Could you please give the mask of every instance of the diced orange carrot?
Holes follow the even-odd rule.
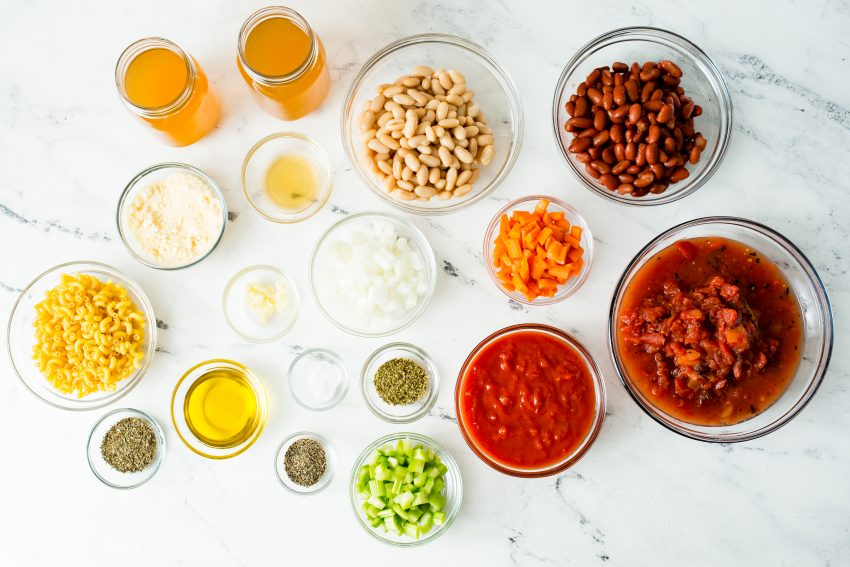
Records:
[[[549,211],[550,201],[542,198],[532,211],[514,211],[499,218],[499,235],[494,239],[492,261],[497,279],[506,290],[522,293],[530,302],[539,297],[551,297],[556,294],[558,286],[564,284],[581,270],[583,263],[580,241],[582,232],[580,227],[571,226],[564,211]]]

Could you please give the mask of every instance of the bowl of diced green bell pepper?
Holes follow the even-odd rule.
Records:
[[[432,541],[447,530],[457,516],[462,500],[462,480],[457,463],[444,447],[428,437],[413,433],[393,433],[377,440],[364,449],[353,466],[350,483],[351,501],[356,515],[363,527],[376,538],[390,545],[405,547],[419,545]]]

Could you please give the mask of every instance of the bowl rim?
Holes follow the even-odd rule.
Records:
[[[288,333],[295,325],[300,314],[301,301],[299,291],[295,282],[290,276],[277,267],[267,264],[254,264],[241,269],[232,276],[225,287],[222,296],[222,310],[228,326],[241,338],[251,343],[260,344],[272,342],[279,339]],[[293,305],[294,314],[291,322],[274,335],[267,337],[256,337],[243,333],[234,323],[228,313],[227,298],[235,283],[241,278],[251,272],[259,270],[264,270],[276,273],[288,286],[292,296],[290,299]]]
[[[600,434],[606,416],[607,400],[607,392],[604,378],[591,352],[578,339],[568,332],[550,325],[537,323],[520,323],[501,328],[484,338],[472,349],[459,370],[455,388],[454,401],[458,427],[467,445],[480,460],[495,470],[506,475],[521,478],[541,478],[559,474],[571,468],[589,452]],[[584,439],[574,452],[560,462],[544,469],[528,469],[512,468],[489,457],[483,450],[479,449],[464,425],[460,403],[462,382],[470,365],[485,346],[497,339],[518,332],[532,332],[553,335],[575,350],[587,365],[588,370],[595,386],[596,398],[595,416]]]
[[[501,208],[493,217],[485,231],[483,246],[483,256],[489,276],[498,289],[515,302],[530,306],[546,306],[558,303],[577,293],[586,282],[589,277],[594,254],[593,245],[593,234],[585,218],[571,205],[562,199],[547,195],[538,194],[520,197],[511,201]],[[584,264],[578,278],[568,292],[560,295],[556,294],[552,298],[539,297],[530,302],[522,293],[508,291],[502,286],[497,277],[492,262],[493,237],[502,215],[518,209],[524,204],[545,199],[563,210],[577,221],[582,229],[582,236],[586,237],[587,245],[584,249]]]
[[[268,419],[268,396],[265,388],[257,375],[245,365],[237,361],[224,358],[213,358],[199,362],[187,370],[179,379],[175,385],[171,396],[170,411],[172,424],[176,433],[181,440],[193,453],[206,458],[217,460],[223,460],[232,458],[245,452],[259,439]],[[182,433],[175,416],[175,404],[180,386],[193,372],[203,367],[222,363],[235,366],[246,374],[257,397],[258,407],[261,413],[261,417],[256,429],[251,438],[242,445],[237,451],[219,455],[206,453],[192,445]],[[198,440],[200,444],[206,447],[204,443]]]
[[[376,338],[388,336],[407,328],[420,318],[429,304],[436,290],[437,278],[436,255],[428,239],[422,231],[410,221],[390,212],[368,210],[346,215],[329,226],[317,241],[312,250],[308,266],[308,281],[311,294],[316,305],[323,316],[337,328],[347,333],[357,336],[371,338]],[[384,330],[376,331],[367,331],[357,330],[336,320],[324,306],[317,293],[315,272],[318,253],[328,238],[340,228],[346,225],[370,217],[381,218],[401,225],[425,245],[425,249],[417,243],[425,263],[430,270],[430,275],[426,294],[411,316],[397,324]]]
[[[300,132],[288,131],[283,131],[268,135],[255,143],[247,153],[243,161],[240,176],[242,193],[249,205],[265,219],[278,224],[294,224],[309,219],[321,210],[327,203],[333,191],[333,172],[327,152],[316,140]],[[266,144],[281,139],[289,139],[298,140],[313,147],[321,158],[320,168],[326,179],[321,188],[321,197],[311,205],[299,211],[283,216],[273,216],[258,206],[250,196],[247,184],[247,172],[251,159],[259,149]]]
[[[98,480],[108,487],[121,490],[128,490],[136,488],[146,483],[156,475],[164,458],[166,450],[166,441],[164,433],[158,422],[146,412],[133,408],[128,407],[113,409],[102,416],[97,420],[90,430],[86,444],[86,452],[87,462],[91,471]],[[94,434],[98,427],[108,418],[114,415],[122,412],[132,414],[145,420],[149,423],[154,431],[158,443],[157,448],[157,453],[154,460],[149,467],[152,467],[149,474],[137,483],[130,485],[121,485],[112,483],[105,479],[97,470],[92,461],[90,450]]]
[[[439,395],[439,372],[436,364],[431,356],[423,349],[413,344],[401,341],[397,341],[383,345],[371,353],[362,366],[360,374],[360,390],[368,409],[376,416],[386,422],[393,424],[405,424],[414,422],[427,415],[434,406]],[[392,350],[403,350],[411,352],[426,361],[431,382],[431,388],[428,397],[422,405],[414,412],[400,416],[395,416],[385,413],[375,405],[367,393],[367,384],[369,380],[367,370],[382,354]]]
[[[199,263],[211,255],[221,242],[225,231],[228,219],[228,209],[225,197],[218,184],[208,175],[197,167],[181,162],[161,162],[148,167],[139,172],[130,180],[121,193],[116,210],[116,224],[120,239],[132,257],[141,264],[154,269],[166,271],[172,271],[184,269]],[[212,190],[219,202],[222,216],[221,228],[211,247],[202,255],[188,263],[174,266],[163,266],[150,261],[137,252],[130,243],[124,230],[122,214],[129,195],[142,179],[148,175],[157,171],[170,168],[183,170],[195,175],[203,180]]]
[[[381,437],[366,446],[354,460],[349,479],[349,499],[358,522],[370,535],[382,543],[396,547],[416,547],[436,540],[448,530],[454,522],[461,509],[463,501],[463,481],[459,465],[450,452],[442,445],[429,436],[408,431],[389,433]],[[364,460],[371,452],[379,447],[404,438],[409,438],[433,449],[440,457],[452,476],[456,478],[457,504],[451,508],[455,511],[446,517],[444,524],[437,529],[429,537],[404,541],[395,541],[385,538],[382,534],[365,523],[355,487],[357,473]]]
[[[636,253],[624,269],[615,286],[609,309],[607,339],[609,355],[614,368],[624,388],[636,405],[653,420],[672,432],[687,438],[709,443],[730,443],[750,441],[764,436],[780,428],[797,416],[812,399],[822,383],[828,368],[833,348],[834,333],[832,308],[825,286],[810,260],[794,243],[777,231],[759,222],[739,217],[727,216],[708,216],[694,219],[677,224],[654,237]],[[643,262],[648,251],[664,239],[677,234],[688,228],[711,224],[729,224],[758,232],[774,241],[789,252],[806,275],[816,295],[818,308],[824,314],[820,323],[823,333],[823,343],[814,373],[801,396],[786,412],[771,423],[751,432],[728,434],[721,437],[689,428],[695,427],[704,428],[713,427],[690,424],[669,416],[661,410],[642,400],[640,395],[633,388],[616,354],[616,307],[627,287],[627,276],[635,274]],[[784,392],[773,404],[777,403],[785,396]]]
[[[6,348],[11,367],[20,381],[26,389],[39,399],[51,406],[68,411],[86,411],[102,408],[124,397],[139,383],[149,367],[156,350],[157,329],[156,318],[151,302],[138,283],[113,266],[101,262],[89,260],[75,260],[56,265],[40,273],[21,290],[11,309],[7,324]],[[148,320],[146,332],[149,336],[149,344],[141,365],[134,373],[124,380],[132,378],[124,387],[115,391],[93,403],[86,405],[85,398],[58,397],[72,403],[72,405],[62,405],[43,396],[31,387],[23,377],[22,373],[15,361],[12,350],[12,324],[25,296],[35,285],[54,272],[61,272],[70,267],[92,267],[109,273],[124,286],[129,288],[139,299],[142,305],[136,306],[142,310]],[[68,273],[89,273],[92,269],[86,268],[72,271]]]
[[[339,405],[346,396],[348,392],[350,383],[350,377],[348,369],[343,358],[336,352],[328,348],[320,347],[306,349],[297,354],[288,367],[286,373],[286,380],[290,394],[295,402],[301,407],[309,411],[321,412],[329,410]],[[327,356],[332,359],[337,367],[341,369],[344,377],[344,381],[341,389],[335,398],[328,404],[324,406],[311,406],[302,401],[296,393],[292,383],[293,371],[298,363],[307,357],[308,356],[322,354]]]
[[[301,496],[308,496],[318,494],[331,484],[335,475],[337,466],[335,450],[329,441],[321,435],[312,431],[302,430],[293,433],[285,437],[279,445],[275,453],[274,464],[275,475],[280,483],[289,493]],[[281,472],[278,466],[282,456],[283,449],[289,444],[298,440],[300,438],[309,438],[318,441],[321,445],[326,454],[326,461],[328,466],[324,478],[311,487],[305,487],[305,491],[297,491],[287,485],[281,476]]]
[[[511,171],[519,155],[523,140],[524,126],[524,119],[522,102],[515,84],[511,76],[503,66],[497,62],[490,52],[475,42],[451,34],[439,33],[422,33],[401,38],[382,47],[364,63],[352,81],[343,100],[341,115],[341,131],[346,154],[360,178],[375,195],[395,208],[409,213],[428,216],[452,213],[481,200],[493,192],[501,184]],[[434,208],[426,208],[392,198],[375,182],[370,173],[363,167],[359,153],[351,144],[354,101],[363,84],[366,76],[376,64],[400,49],[410,46],[428,43],[439,43],[451,45],[465,50],[484,60],[491,69],[504,90],[513,121],[511,145],[506,161],[494,179],[476,195],[455,202],[447,201],[448,205]]]
[[[578,49],[568,61],[561,73],[555,87],[552,105],[552,131],[561,157],[582,185],[594,193],[620,205],[645,207],[661,205],[673,202],[688,196],[707,183],[716,172],[726,156],[733,132],[734,114],[733,101],[724,77],[717,66],[704,50],[683,36],[665,29],[651,26],[629,26],[615,29],[604,33],[594,38]],[[675,44],[690,54],[691,58],[699,61],[709,72],[706,76],[718,101],[720,108],[720,136],[718,140],[718,151],[701,174],[699,178],[684,182],[683,188],[672,191],[664,191],[666,196],[650,201],[639,198],[627,198],[589,181],[570,158],[569,153],[561,140],[560,135],[562,126],[558,118],[561,108],[561,100],[569,79],[586,58],[589,51],[610,40],[631,35],[632,34],[644,35],[662,39]]]

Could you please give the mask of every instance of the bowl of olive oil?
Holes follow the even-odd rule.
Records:
[[[309,137],[294,132],[283,132],[268,136],[255,144],[247,154],[243,163],[242,174],[243,194],[254,209],[267,219],[279,223],[295,223],[306,219],[318,212],[328,200],[332,189],[332,173],[327,154],[321,146]]]
[[[237,362],[224,359],[214,359],[202,362],[189,369],[179,380],[173,391],[171,409],[172,420],[179,437],[192,451],[207,458],[222,459],[233,457],[245,451],[256,441],[263,429],[268,415],[268,402],[264,387],[255,374],[245,366]]]

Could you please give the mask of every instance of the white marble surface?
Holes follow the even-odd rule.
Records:
[[[717,2],[466,2],[297,1],[293,5],[311,21],[326,44],[335,86],[319,112],[292,125],[265,116],[248,95],[235,67],[235,37],[244,18],[264,2],[21,2],[9,0],[0,3],[0,310],[4,320],[19,290],[45,268],[73,259],[97,259],[114,265],[142,283],[162,321],[158,353],[142,383],[118,404],[150,411],[167,429],[168,451],[161,470],[147,486],[125,493],[103,487],[88,470],[84,455],[85,437],[102,410],[78,414],[56,410],[38,401],[17,381],[4,355],[0,361],[0,426],[4,439],[0,471],[0,565],[172,565],[371,564],[415,558],[450,565],[843,565],[850,554],[850,364],[846,359],[850,288],[850,184],[846,166],[850,161],[850,5],[847,1]],[[283,370],[300,347],[325,346],[340,351],[354,374],[380,341],[348,337],[324,321],[309,297],[305,270],[311,243],[344,212],[384,207],[357,178],[342,150],[338,125],[343,92],[364,59],[391,40],[424,30],[460,34],[484,45],[510,71],[520,89],[527,123],[522,154],[505,183],[485,201],[452,216],[414,220],[433,242],[441,269],[436,296],[423,318],[396,338],[417,343],[435,356],[444,380],[434,414],[409,427],[445,443],[460,462],[465,483],[464,505],[456,525],[436,543],[415,551],[392,550],[374,541],[357,525],[348,501],[347,478],[353,458],[369,441],[397,429],[370,415],[356,389],[331,413],[310,413],[297,408],[282,384]],[[736,214],[764,222],[787,235],[810,256],[827,285],[836,314],[836,357],[815,399],[792,423],[764,439],[733,446],[705,445],[676,436],[647,418],[623,391],[605,351],[606,314],[614,283],[629,258],[652,236],[678,222],[708,214]],[[614,206],[584,190],[560,160],[550,129],[550,102],[557,75],[574,50],[604,30],[645,23],[677,31],[704,48],[722,69],[735,101],[734,135],[728,157],[709,184],[682,202],[646,210]],[[593,450],[569,473],[542,480],[513,480],[489,469],[468,451],[454,423],[452,395],[457,368],[474,343],[498,327],[524,321],[552,322],[577,334],[594,352],[607,381],[610,413]],[[595,266],[580,294],[552,308],[513,309],[486,275],[478,253],[485,223],[506,200],[535,190],[563,196],[584,214],[597,237]],[[223,186],[234,217],[217,252],[197,267],[174,273],[157,272],[133,262],[118,239],[113,222],[117,195],[131,176],[147,165],[166,160],[186,161],[207,171]],[[121,108],[113,83],[113,65],[123,46],[148,34],[176,39],[199,59],[223,101],[224,117],[214,134],[187,149],[172,149],[157,142]],[[239,358],[263,375],[271,396],[272,416],[259,442],[246,453],[230,461],[210,462],[189,452],[170,428],[168,397],[184,369],[212,355]],[[262,136],[285,129],[303,131],[327,147],[335,170],[335,192],[323,212],[299,226],[273,226],[251,211],[239,191],[239,169],[246,150]],[[256,261],[278,265],[293,275],[305,296],[302,316],[286,339],[263,347],[244,344],[224,325],[219,296],[230,274]],[[329,490],[313,498],[296,498],[279,487],[272,470],[273,451],[284,436],[298,429],[313,429],[333,440],[341,465]]]

